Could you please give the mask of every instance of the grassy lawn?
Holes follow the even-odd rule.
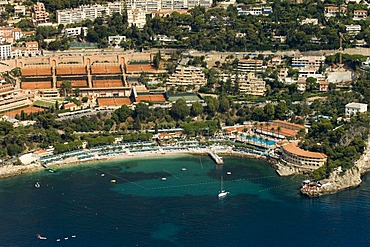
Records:
[[[39,100],[36,101],[32,104],[35,106],[36,106],[44,108],[49,108],[53,106],[54,105],[56,104],[54,102]]]

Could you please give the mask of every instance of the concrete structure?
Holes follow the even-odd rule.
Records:
[[[9,44],[0,44],[0,59],[2,60],[11,58],[11,45]]]
[[[354,10],[353,16],[353,20],[363,20],[367,18],[367,10]]]
[[[268,15],[272,13],[272,7],[268,6],[252,6],[245,9],[245,10],[241,8],[237,8],[238,14],[241,15]]]
[[[183,66],[178,66],[175,71],[168,79],[166,84],[169,86],[181,86],[198,88],[206,84],[206,80],[205,75],[202,68],[198,67],[191,66],[187,67]]]
[[[108,42],[111,47],[117,47],[117,46],[119,47],[121,43],[121,42],[126,40],[126,36],[122,36],[116,35],[118,36],[109,36],[108,38]]]
[[[86,36],[88,31],[88,28],[86,27],[77,27],[73,28],[65,28],[64,31],[64,35],[68,37],[80,36],[82,34],[84,36]]]
[[[318,19],[316,18],[307,18],[303,20],[299,23],[302,25],[318,25],[319,23]]]
[[[322,66],[323,66],[325,62],[325,56],[304,56],[300,55],[298,56],[294,56],[292,59],[292,67],[308,68],[312,68],[319,69],[321,65]]]
[[[206,84],[205,76],[203,72],[201,67],[189,66],[190,67],[184,66],[178,66],[173,74],[168,78],[167,85],[172,86],[172,85],[179,86],[196,85],[201,86],[205,84]]]
[[[335,17],[339,14],[341,14],[345,15],[347,11],[347,7],[344,5],[340,6],[326,6],[324,10],[326,18]]]
[[[346,29],[346,32],[352,34],[356,34],[360,32],[361,30],[361,25],[345,25]]]
[[[321,81],[320,83],[319,81],[319,91],[322,92],[328,92],[329,90],[329,82],[325,81]]]
[[[26,6],[20,5],[15,5],[14,8],[14,12],[15,16],[19,17],[27,15],[26,14]]]
[[[112,3],[108,2],[107,4],[101,5],[98,4],[81,6],[78,8],[73,9],[57,10],[56,13],[56,19],[58,24],[68,24],[80,22],[87,19],[94,20],[99,17],[103,17],[104,15],[109,16],[113,15],[114,13],[118,13],[122,14],[125,10],[124,1],[117,1]]]
[[[199,6],[207,8],[212,6],[213,0],[128,0],[126,4],[128,10],[131,9],[140,9],[144,10],[148,14],[152,12],[152,11],[165,10],[181,10],[193,8],[196,6]]]
[[[367,104],[359,103],[352,102],[345,105],[345,113],[346,117],[350,117],[359,114],[357,113],[362,113],[367,112]]]
[[[100,54],[82,56],[78,54],[74,55],[69,54],[58,56],[28,58],[16,59],[16,66],[21,68],[22,77],[21,78],[21,88],[26,92],[32,91],[43,97],[54,97],[59,95],[59,89],[63,81],[70,81],[72,84],[72,88],[79,88],[81,96],[106,97],[127,97],[130,95],[132,86],[128,80],[133,77],[139,78],[141,73],[145,73],[149,76],[155,76],[159,73],[164,73],[157,70],[150,64],[152,53],[128,54],[124,55],[104,55]]]
[[[325,164],[327,160],[327,156],[326,155],[322,153],[306,151],[296,146],[296,144],[290,143],[289,144],[283,145],[282,148],[282,159],[289,164],[300,167],[312,169],[316,169],[320,167]]]
[[[266,82],[259,78],[253,73],[249,73],[247,74],[242,74],[238,76],[239,84],[239,91],[241,94],[248,95],[262,96],[265,94],[266,88]]]
[[[39,24],[49,23],[50,19],[49,18],[49,14],[46,10],[44,4],[40,2],[38,2],[32,6],[34,11],[33,16],[33,21],[35,25],[41,25]]]
[[[263,73],[264,69],[262,60],[254,59],[240,59],[238,63],[238,72],[241,73],[247,73],[252,72],[256,74],[259,73]]]
[[[19,157],[20,162],[25,165],[29,165],[30,164],[35,163],[39,160],[39,156],[37,154],[31,153],[27,153],[29,154],[25,154]]]
[[[127,10],[127,14],[128,22],[129,26],[135,26],[141,29],[145,26],[146,22],[146,14],[145,10],[139,9],[129,9]]]

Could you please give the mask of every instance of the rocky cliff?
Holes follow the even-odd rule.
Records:
[[[304,185],[300,190],[302,194],[307,195],[313,197],[319,196],[327,194],[332,194],[342,190],[359,186],[362,182],[361,177],[366,172],[370,171],[370,137],[367,143],[367,147],[364,152],[364,153],[356,163],[354,167],[349,170],[342,172],[340,167],[331,173],[328,179],[324,179],[317,184],[312,185]]]

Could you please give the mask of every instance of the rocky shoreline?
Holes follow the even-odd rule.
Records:
[[[314,184],[306,184],[301,187],[300,192],[304,195],[311,197],[316,197],[329,194],[333,194],[340,191],[347,189],[354,188],[360,186],[362,181],[361,176],[370,171],[370,137],[367,142],[366,148],[363,154],[360,158],[355,164],[354,167],[344,172],[342,172],[341,168],[338,168],[330,174],[329,178],[318,181],[318,183]]]

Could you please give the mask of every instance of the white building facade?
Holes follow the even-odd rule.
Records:
[[[350,117],[359,114],[357,113],[362,113],[367,112],[367,104],[359,103],[351,102],[353,103],[347,103],[349,104],[345,105],[345,113],[346,117]]]
[[[0,46],[0,59],[2,60],[11,58],[11,45],[9,44],[3,44],[1,45]]]
[[[57,24],[66,24],[77,23],[87,19],[91,20],[95,20],[96,18],[106,16],[110,16],[116,13],[122,14],[125,10],[125,6],[124,1],[116,1],[118,2],[109,3],[102,5],[98,4],[81,6],[78,8],[62,10],[57,10],[56,13]]]

